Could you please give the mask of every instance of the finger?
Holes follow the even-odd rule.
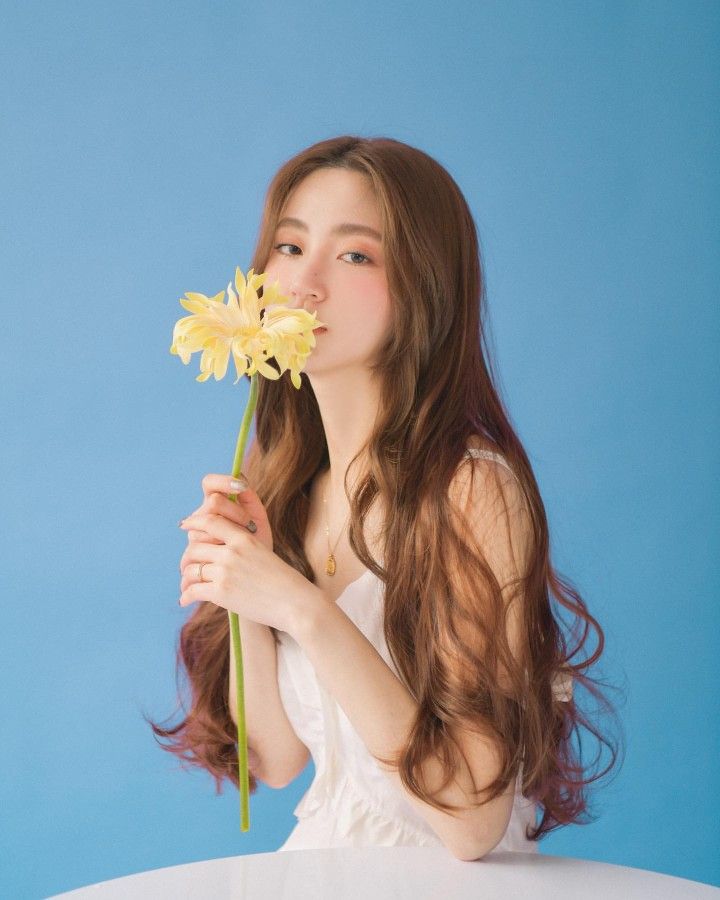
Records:
[[[238,524],[246,527],[251,518],[245,503],[232,501],[222,493],[214,492],[207,496],[203,504],[202,514],[208,513],[221,515]]]
[[[250,513],[240,501],[232,501],[224,494],[217,492],[212,492],[207,495],[199,508],[195,510],[187,517],[209,513],[222,515],[253,533],[257,532],[257,524],[251,517]],[[217,542],[205,532],[200,530],[189,530],[188,537],[189,542],[200,541]],[[186,520],[181,520],[180,524]]]
[[[186,548],[181,557],[179,565],[181,573],[190,564],[196,565],[202,563],[212,563],[219,564],[226,558],[228,551],[224,544],[213,544],[206,542],[195,542]]]
[[[207,474],[202,480],[202,486],[205,497],[211,493],[218,492],[227,495],[233,494],[240,495],[246,492],[250,486],[247,477],[241,473],[236,480],[232,475],[212,474]]]
[[[229,475],[222,475],[208,474],[203,479],[203,489],[207,495],[214,493],[220,493],[227,496],[236,497],[236,499],[229,501],[240,505],[248,519],[252,520],[258,524],[264,523],[267,517],[264,506],[256,492],[249,486],[239,492],[237,487],[233,487],[234,479]],[[242,482],[247,482],[246,476],[241,476],[238,480]]]
[[[179,600],[179,605],[184,607],[194,602],[213,602],[216,598],[216,592],[214,586],[211,582],[206,582],[202,583],[198,582],[191,585],[182,591]]]
[[[203,514],[208,512],[219,513],[231,518],[241,524],[243,523],[238,512],[239,503],[228,499],[227,495],[217,490],[206,490],[203,501],[200,506],[191,512],[187,518],[193,515]],[[227,480],[230,476],[206,476],[206,478],[222,479]],[[189,540],[198,539],[198,535],[193,534],[192,537],[189,533]],[[181,519],[179,524],[185,520]],[[245,516],[245,520],[250,517]]]
[[[240,541],[246,540],[251,536],[247,530],[229,521],[222,515],[204,514],[189,516],[179,527],[183,529],[194,528],[204,530],[212,537],[220,539],[223,543],[237,546]]]
[[[181,592],[186,591],[191,585],[216,582],[221,571],[220,567],[211,563],[203,562],[188,565],[183,572],[180,583],[180,588]],[[202,565],[202,571],[199,570]]]
[[[190,529],[188,531],[187,529],[188,543],[191,544],[199,542],[218,543],[205,532],[200,530]],[[178,523],[180,527],[184,519]]]
[[[213,538],[206,532],[201,530],[191,529],[187,531],[189,543],[195,543],[199,542],[219,545],[223,542]]]

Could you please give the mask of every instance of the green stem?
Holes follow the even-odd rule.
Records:
[[[228,610],[232,647],[235,660],[235,673],[237,693],[238,757],[241,810],[241,831],[245,832],[249,830],[249,779],[244,694],[244,686],[242,652],[238,614]],[[241,473],[248,433],[256,405],[258,392],[258,374],[254,373],[250,378],[249,398],[244,412],[236,446],[231,475],[236,479]],[[237,495],[230,494],[229,499],[236,502]]]

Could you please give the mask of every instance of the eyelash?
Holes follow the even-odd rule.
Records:
[[[366,255],[358,251],[347,251],[347,254],[342,254],[344,255],[351,254],[357,256],[362,256],[366,262],[356,263],[351,263],[351,265],[360,266],[365,265],[373,261]],[[286,242],[277,245],[273,248],[279,251],[282,246],[289,246],[296,247],[298,246],[291,243]],[[298,254],[282,254],[285,255],[292,256]]]

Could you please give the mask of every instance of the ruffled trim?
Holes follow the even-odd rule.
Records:
[[[334,784],[332,793],[325,793],[322,774],[315,780],[293,812],[300,820],[316,818],[332,823],[334,832],[338,839],[351,845],[356,841],[389,846],[405,845],[412,846],[442,846],[442,842],[436,834],[429,829],[425,830],[403,818],[394,817],[357,788],[349,776],[345,775]]]
[[[427,825],[414,824],[398,812],[391,814],[359,788],[351,776],[343,775],[330,789],[323,770],[316,778],[293,812],[299,821],[297,828],[302,830],[302,822],[310,828],[317,822],[317,835],[322,835],[323,846],[443,846],[442,839]],[[510,850],[524,852],[538,852],[538,844],[526,837],[525,830],[528,824],[535,825],[535,803],[520,794],[517,787],[515,801],[508,827],[495,850]]]

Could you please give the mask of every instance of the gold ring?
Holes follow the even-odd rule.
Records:
[[[204,580],[202,574],[202,570],[205,563],[201,563],[199,564],[198,565],[198,577],[199,581],[203,582]]]

